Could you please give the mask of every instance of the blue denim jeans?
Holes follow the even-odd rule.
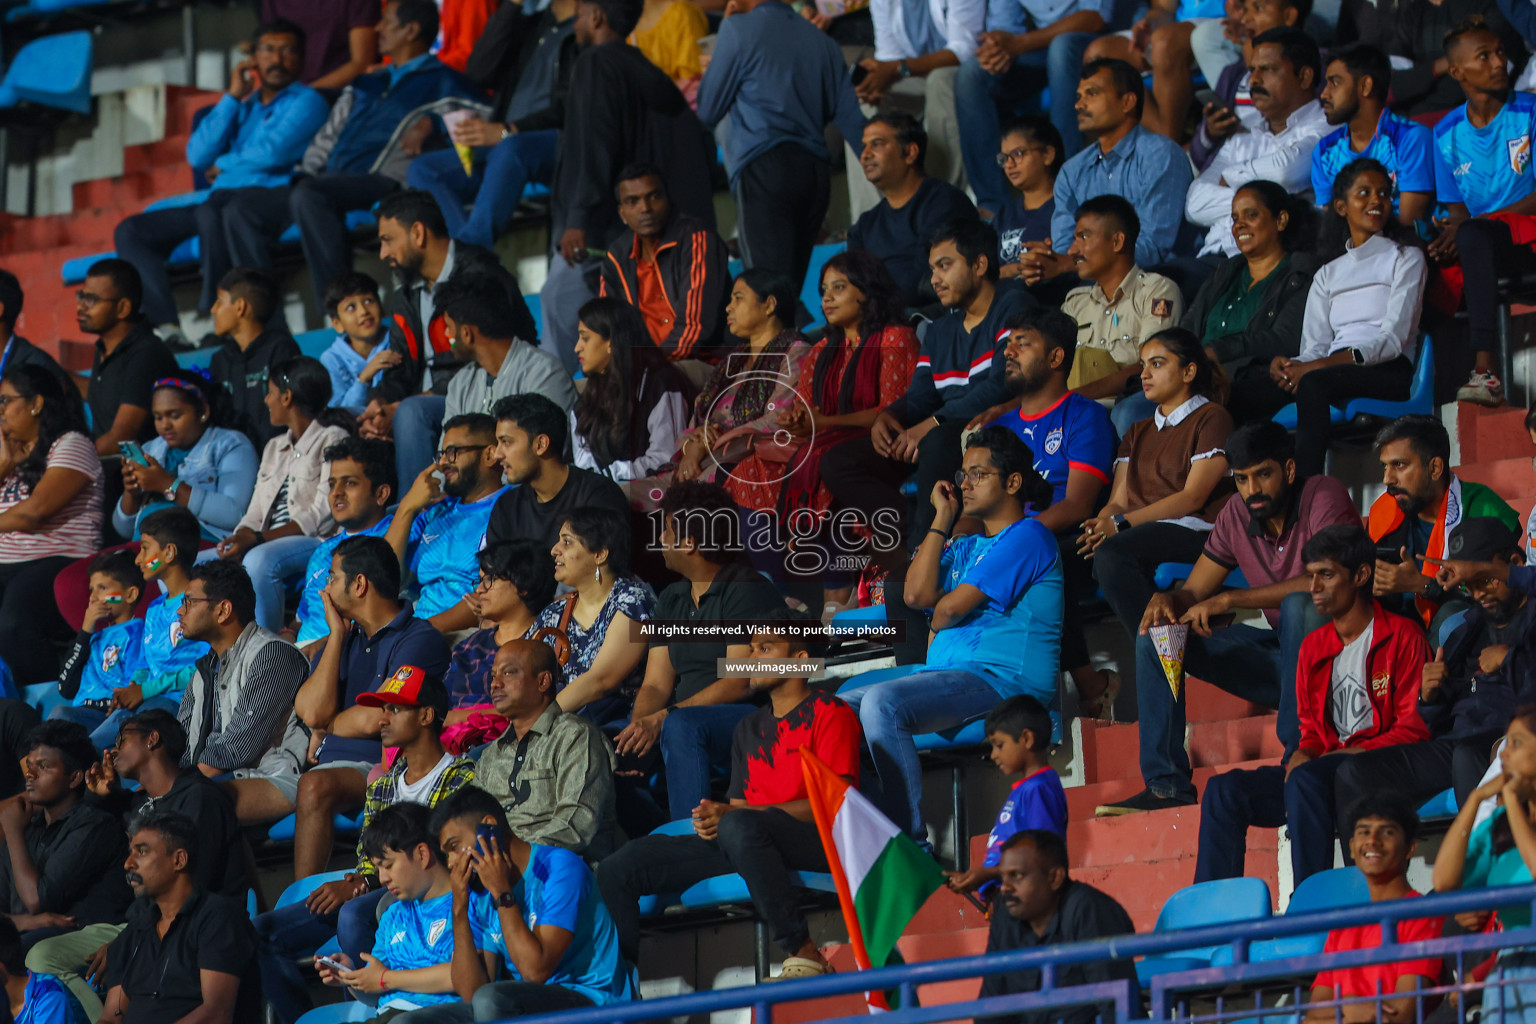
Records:
[[[99,753],[115,746],[118,730],[128,718],[143,711],[156,709],[167,710],[174,716],[179,709],[181,690],[171,694],[149,698],[132,710],[120,709],[109,713],[89,707],[78,707],[67,704],[52,708],[46,716],[49,720],[62,720],[75,722],[90,730],[92,743]]]
[[[979,207],[997,212],[1009,196],[1009,186],[996,160],[1000,145],[1002,110],[1011,114],[1044,87],[1050,87],[1049,117],[1062,133],[1067,157],[1076,153],[1085,142],[1076,127],[1075,96],[1085,51],[1096,36],[1091,33],[1066,33],[1056,36],[1045,49],[1028,52],[1016,58],[1009,70],[1001,75],[992,75],[973,58],[962,64],[955,81],[955,103],[965,169]]]
[[[1184,663],[1186,676],[1195,676],[1239,697],[1267,707],[1279,708],[1276,732],[1287,752],[1300,743],[1296,699],[1296,671],[1299,648],[1304,637],[1324,623],[1305,591],[1288,595],[1282,602],[1279,627],[1270,631],[1239,623],[1216,631],[1208,639],[1191,632],[1187,641]],[[1186,722],[1184,692],[1175,700],[1149,634],[1136,638],[1136,676],[1141,770],[1146,787],[1158,796],[1195,799],[1190,762],[1185,747]]]
[[[407,179],[409,186],[431,192],[442,211],[452,238],[489,249],[493,247],[497,237],[510,222],[528,183],[551,184],[560,134],[558,130],[519,132],[488,149],[475,150],[472,175],[466,175],[454,147],[423,154],[410,162]],[[473,204],[466,216],[464,204]]]
[[[393,430],[397,468],[397,477],[401,487],[408,489],[422,471],[436,460],[437,445],[446,408],[446,398],[437,395],[423,394],[408,397],[400,402],[393,421]]]
[[[1111,409],[1111,421],[1118,435],[1123,438],[1134,424],[1151,416],[1157,408],[1157,404],[1146,398],[1144,393],[1136,392],[1119,399]]]
[[[254,921],[259,941],[257,953],[264,992],[281,1024],[292,1024],[313,1007],[304,975],[297,966],[298,960],[312,954],[334,936],[353,964],[361,963],[360,952],[373,950],[379,903],[388,891],[380,888],[347,901],[338,911],[325,915],[318,915],[310,911],[302,901],[259,915]]]
[[[664,721],[659,742],[666,773],[669,814],[673,821],[688,818],[701,801],[710,796],[712,775],[729,770],[733,737],[737,724],[757,707],[750,702],[673,708]]]
[[[913,665],[905,676],[844,691],[837,694],[858,713],[878,781],[881,798],[876,802],[892,821],[919,842],[926,841],[926,827],[921,814],[921,768],[914,736],[954,728],[982,717],[1003,699],[994,686],[978,673],[956,669],[927,669]],[[1033,694],[1049,707],[1053,695]]]

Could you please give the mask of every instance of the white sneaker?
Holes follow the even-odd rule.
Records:
[[[1474,369],[1465,385],[1458,390],[1455,400],[1468,402],[1496,409],[1504,404],[1504,393],[1502,383],[1498,376],[1490,372]]]
[[[188,350],[196,348],[196,345],[187,339],[182,332],[178,323],[166,323],[153,328],[155,334],[161,341],[174,350]]]

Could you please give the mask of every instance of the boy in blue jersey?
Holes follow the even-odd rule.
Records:
[[[437,1007],[410,1017],[410,1024],[446,1024],[471,1021],[495,1021],[568,1009],[604,1006],[637,998],[633,970],[620,954],[617,930],[599,895],[592,872],[578,855],[557,847],[528,844],[512,834],[499,801],[471,785],[457,791],[434,809],[431,823],[449,863],[453,886],[453,965],[458,993],[465,1002]],[[493,984],[494,969],[486,961],[487,951],[499,957],[513,980]]]
[[[1392,71],[1388,56],[1372,46],[1357,44],[1334,52],[1326,66],[1320,101],[1328,123],[1340,127],[1323,138],[1313,152],[1311,173],[1314,203],[1327,205],[1335,177],[1347,164],[1363,156],[1378,160],[1390,173],[1394,187],[1394,207],[1402,224],[1428,226],[1435,200],[1433,140],[1430,128],[1396,115],[1387,109]]]
[[[477,578],[476,554],[483,543],[493,505],[510,487],[504,486],[496,455],[495,418],[487,414],[470,413],[449,418],[443,425],[441,447],[435,462],[426,467],[403,496],[385,536],[403,565],[415,576],[420,591],[413,612],[447,635],[476,627],[477,617],[463,599],[475,589]]]
[[[455,944],[452,883],[446,862],[430,828],[430,811],[421,804],[399,803],[379,812],[362,836],[362,847],[377,869],[380,882],[396,899],[382,913],[373,952],[359,954],[363,963],[354,965],[345,952],[327,957],[345,966],[339,970],[315,956],[315,968],[324,984],[347,987],[378,1010],[374,1020],[382,1020],[393,1011],[409,1011],[458,1002],[450,969]]]
[[[91,564],[89,572],[89,599],[81,627],[66,658],[58,685],[60,694],[71,702],[53,709],[47,718],[77,722],[88,730],[98,730],[115,708],[114,690],[128,686],[134,673],[144,666],[143,621],[133,615],[142,590],[142,576],[132,554],[123,548],[102,553]]]
[[[1434,129],[1437,197],[1450,210],[1447,228],[1428,245],[1428,256],[1442,268],[1442,276],[1452,295],[1465,294],[1470,342],[1476,357],[1472,376],[1456,395],[1458,400],[1494,407],[1504,404],[1503,384],[1496,373],[1499,277],[1522,274],[1536,267],[1536,175],[1532,166],[1533,137],[1536,133],[1536,95],[1513,91],[1503,46],[1498,36],[1480,20],[1467,20],[1446,34],[1445,53],[1449,74],[1461,87],[1467,101],[1440,121]]]
[[[1007,322],[1009,333],[1005,351],[1005,383],[1015,397],[1014,408],[1000,407],[970,423],[994,422],[1017,433],[1033,454],[1033,469],[1053,488],[1049,507],[1025,511],[1055,534],[1063,568],[1065,588],[1061,664],[1072,675],[1083,716],[1107,718],[1119,686],[1117,675],[1092,668],[1079,613],[1080,601],[1095,591],[1090,565],[1076,552],[1080,521],[1097,513],[1109,483],[1117,441],[1108,411],[1094,401],[1067,389],[1067,380],[1074,361],[1078,330],[1073,318],[1057,310],[1042,309],[1027,311]]]
[[[329,466],[328,484],[330,512],[338,526],[337,532],[319,544],[312,553],[305,568],[298,608],[295,641],[307,657],[313,659],[328,634],[322,599],[336,547],[346,538],[358,536],[384,536],[390,524],[386,509],[395,490],[395,458],[392,444],[381,440],[351,437],[326,449],[324,456]]]
[[[984,898],[991,899],[1001,875],[999,865],[1004,843],[1021,830],[1047,830],[1065,839],[1068,811],[1064,790],[1056,772],[1047,762],[1052,726],[1048,711],[1040,702],[1024,694],[1010,697],[989,712],[984,724],[991,761],[1006,775],[1021,774],[999,812],[989,836],[983,866],[968,870],[947,872],[949,889],[962,893],[979,890]]]

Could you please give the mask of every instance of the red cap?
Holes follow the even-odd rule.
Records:
[[[429,707],[437,703],[430,692],[424,696],[422,690],[427,684],[428,677],[424,670],[412,665],[401,665],[376,692],[366,692],[359,695],[356,701],[358,705],[368,707],[382,707],[386,705]]]

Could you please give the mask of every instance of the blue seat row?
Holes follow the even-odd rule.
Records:
[[[89,31],[76,31],[42,37],[26,44],[17,52],[0,83],[0,111],[13,109],[25,102],[85,114],[91,110],[90,86],[93,66],[93,37]],[[7,19],[14,13],[31,5],[8,12]]]

